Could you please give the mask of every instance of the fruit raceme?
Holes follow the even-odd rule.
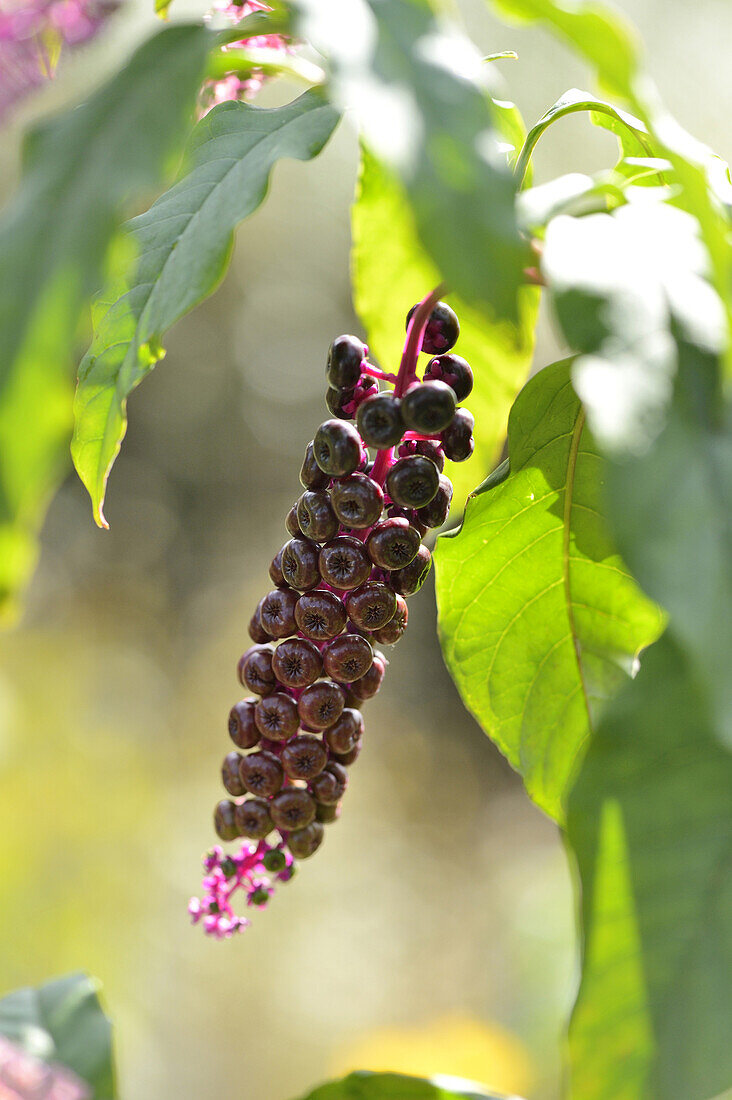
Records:
[[[236,855],[226,855],[218,845],[204,857],[203,898],[190,901],[191,918],[217,939],[232,936],[250,923],[234,911],[235,894],[246,897],[247,906],[266,906],[276,883],[290,880],[297,861],[311,856],[322,843],[325,826],[338,819],[351,768],[361,752],[364,729],[362,705],[379,691],[388,661],[375,646],[394,645],[404,633],[408,618],[407,598],[420,590],[431,568],[431,553],[422,541],[428,530],[444,525],[450,508],[453,487],[443,471],[446,457],[457,462],[469,458],[473,448],[471,413],[457,406],[472,390],[472,372],[465,360],[451,351],[459,335],[458,319],[436,290],[408,312],[406,340],[398,374],[387,374],[369,362],[367,348],[356,336],[339,336],[329,348],[326,403],[333,416],[320,425],[305,453],[299,478],[304,490],[285,518],[289,538],[269,565],[272,588],[258,603],[248,628],[253,643],[239,659],[238,677],[249,696],[236,703],[229,714],[229,733],[235,747],[224,759],[221,778],[228,797],[219,802],[213,815],[216,832],[223,842],[244,838]],[[420,352],[429,355],[421,380],[417,377]],[[394,385],[380,391],[376,380]]]

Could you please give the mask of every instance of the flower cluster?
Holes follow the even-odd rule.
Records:
[[[234,65],[235,51],[240,50],[268,50],[275,54],[285,52],[288,48],[284,38],[276,34],[255,36],[235,41],[221,47],[223,66],[226,70],[226,54],[230,55],[232,62],[230,70],[204,81],[199,98],[199,113],[201,118],[217,104],[225,101],[250,99],[260,90],[266,78],[262,68],[254,68],[243,74]],[[226,0],[216,0],[208,16],[209,20],[222,19],[233,25],[248,15],[258,11],[268,12],[272,9],[261,0],[243,0],[239,3],[231,3]]]
[[[460,462],[473,452],[472,414],[456,405],[472,391],[472,370],[463,358],[450,352],[460,333],[456,315],[434,292],[413,308],[407,318],[407,337],[398,374],[388,374],[368,361],[368,348],[355,336],[339,336],[330,347],[326,371],[329,385],[326,400],[333,417],[321,424],[307,448],[299,477],[304,491],[286,516],[289,538],[270,563],[271,591],[260,600],[248,626],[252,644],[238,661],[239,681],[252,695],[235,704],[229,715],[229,734],[236,748],[223,759],[222,782],[229,796],[216,805],[213,824],[221,840],[248,839],[238,856],[225,856],[218,847],[205,860],[204,898],[191,901],[190,915],[210,934],[225,938],[250,923],[234,914],[230,896],[241,887],[250,905],[265,906],[272,892],[265,871],[275,871],[280,882],[292,877],[292,861],[310,857],[322,843],[325,825],[337,821],[351,766],[361,751],[364,729],[361,706],[379,691],[388,661],[374,646],[394,645],[405,631],[408,618],[406,599],[421,588],[431,568],[431,551],[421,542],[427,531],[447,521],[453,486],[444,473],[445,458]],[[420,351],[430,356],[420,381],[417,372]],[[394,383],[394,390],[379,390],[376,379]],[[265,842],[275,832],[280,838],[274,847]]]
[[[69,1069],[61,1065],[49,1064],[31,1055],[17,1045],[0,1035],[0,1099],[5,1100],[91,1100],[91,1091],[88,1085]]]

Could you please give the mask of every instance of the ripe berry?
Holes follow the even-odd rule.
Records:
[[[325,545],[320,552],[318,563],[319,571],[324,582],[341,591],[351,590],[366,582],[371,571],[371,561],[362,542],[353,536],[340,535]]]
[[[288,837],[288,845],[294,858],[301,859],[307,858],[317,850],[322,842],[324,834],[323,825],[317,821],[313,821],[307,826],[291,832]]]
[[[272,560],[269,569],[269,574],[272,581],[277,587],[283,586],[285,583],[281,568],[282,547]]]
[[[383,507],[384,497],[381,487],[364,473],[357,472],[342,480],[335,480],[331,490],[331,499],[334,512],[343,526],[353,529],[359,529],[371,526],[379,519]]]
[[[366,541],[366,548],[372,562],[381,568],[390,570],[400,568],[408,564],[416,555],[420,542],[420,534],[405,518],[387,518],[374,526]]]
[[[293,638],[280,643],[275,651],[272,661],[272,668],[280,684],[289,688],[302,688],[314,683],[322,673],[322,658],[319,650],[314,643],[305,639]]]
[[[429,439],[410,439],[403,442],[398,449],[399,458],[414,454],[419,454],[431,459],[437,467],[439,472],[444,471],[445,461],[445,457],[439,440]]]
[[[299,598],[296,592],[289,588],[272,590],[263,600],[260,607],[260,620],[264,629],[274,638],[284,638],[296,633],[297,629],[295,617],[295,610]]]
[[[364,441],[368,446],[380,449],[393,446],[400,441],[406,428],[401,413],[401,400],[389,391],[374,394],[362,402],[357,411],[357,427]]]
[[[436,435],[449,425],[454,415],[456,407],[455,395],[451,388],[442,381],[428,381],[412,385],[402,399],[402,415],[405,423],[409,429],[426,435]]]
[[[327,680],[321,680],[306,688],[302,693],[298,702],[298,709],[302,722],[311,729],[322,730],[334,724],[340,716],[344,708],[345,702],[343,693],[337,685]]]
[[[273,651],[271,646],[259,645],[251,648],[240,660],[238,670],[241,683],[253,693],[263,696],[268,694],[274,690],[276,680],[272,667],[272,659]]]
[[[310,789],[315,799],[319,802],[330,804],[338,802],[345,792],[348,781],[348,774],[345,768],[337,763],[330,762],[326,767],[310,784]]]
[[[258,700],[254,699],[246,699],[237,703],[231,710],[229,714],[228,728],[231,739],[240,749],[250,749],[260,741],[260,733],[256,726],[254,715],[255,706]]]
[[[271,694],[258,702],[255,708],[255,722],[262,735],[270,740],[283,741],[297,732],[299,721],[296,702],[288,695],[279,691]]]
[[[432,311],[424,333],[421,350],[434,356],[450,350],[457,341],[460,330],[458,319],[453,310],[445,302],[438,302]],[[407,315],[407,326],[418,305],[414,305]]]
[[[419,508],[429,503],[437,493],[439,485],[439,472],[433,461],[421,455],[413,455],[398,460],[390,469],[386,479],[386,485],[389,495],[395,504],[408,508]]]
[[[248,628],[248,632],[253,642],[257,644],[263,644],[271,641],[270,636],[263,627],[260,620],[260,611],[263,600],[260,600],[255,611],[250,620]]]
[[[270,815],[268,803],[258,798],[251,798],[236,806],[235,818],[239,833],[251,839],[263,839],[273,829],[273,821]]]
[[[390,574],[390,581],[396,591],[405,597],[414,594],[421,588],[429,573],[431,566],[431,554],[428,548],[422,545],[414,559],[409,565],[399,571],[395,571]]]
[[[360,379],[363,360],[366,358],[367,350],[364,344],[356,336],[344,335],[336,338],[331,344],[328,355],[326,373],[330,386],[339,389],[353,389]]]
[[[472,391],[473,385],[473,372],[465,359],[455,354],[444,354],[429,361],[424,373],[423,380],[439,380],[449,385],[453,391],[457,402],[464,401]]]
[[[316,808],[316,821],[325,824],[331,823],[335,821],[340,817],[341,807],[340,803],[333,804],[317,803]]]
[[[327,487],[329,479],[316,463],[314,453],[314,441],[311,441],[307,446],[300,473],[300,481],[304,488],[315,490],[322,489]]]
[[[369,641],[357,634],[344,634],[334,639],[323,652],[324,673],[338,683],[350,683],[364,675],[371,666],[373,655]]]
[[[308,490],[300,498],[297,505],[297,515],[299,526],[304,536],[319,542],[325,542],[334,537],[338,532],[339,524],[332,507],[330,494],[323,489],[316,491]]]
[[[470,457],[474,448],[473,432],[474,422],[474,417],[467,409],[461,408],[456,411],[452,422],[440,435],[446,457],[452,461],[463,461]]]
[[[355,472],[361,461],[361,440],[357,431],[351,424],[337,419],[326,420],[318,429],[314,439],[314,451],[316,462],[322,471],[332,477],[343,477]]]
[[[292,537],[301,537],[302,533],[297,520],[297,501],[289,511],[286,518],[285,525],[288,532]]]
[[[304,538],[292,538],[283,548],[281,563],[284,578],[291,587],[302,592],[313,588],[320,580],[318,569],[318,546],[313,542]]]
[[[363,719],[360,711],[353,708],[345,708],[337,722],[332,726],[324,731],[323,739],[328,748],[333,752],[343,754],[351,751],[363,733]]]
[[[319,642],[333,638],[342,631],[346,623],[346,612],[342,602],[334,593],[324,590],[317,590],[300,596],[295,612],[295,616],[299,630],[309,638]]]
[[[287,776],[293,780],[310,780],[322,771],[328,761],[328,752],[322,741],[315,736],[304,734],[293,738],[286,744],[281,757],[282,765]]]
[[[229,800],[222,800],[217,804],[214,814],[214,827],[219,838],[225,841],[231,841],[240,835],[235,816],[236,805]]]
[[[359,740],[351,751],[346,754],[333,754],[333,761],[347,767],[354,763],[359,757],[362,747],[362,740]]]
[[[351,407],[353,403],[353,390],[343,390],[332,387],[329,387],[326,392],[325,400],[327,408],[334,417],[347,420],[351,419]]]
[[[370,581],[347,596],[345,606],[348,617],[358,627],[367,631],[373,631],[385,625],[392,617],[396,610],[396,593],[388,586],[380,582]]]
[[[271,817],[278,829],[288,831],[303,828],[310,824],[315,818],[315,803],[311,795],[305,790],[298,788],[291,787],[280,792],[272,801],[269,806]]]
[[[367,673],[358,680],[353,682],[350,686],[351,693],[361,702],[373,697],[379,690],[385,674],[386,666],[386,661],[382,654],[376,653],[371,666]]]
[[[241,758],[238,752],[230,752],[224,759],[222,766],[222,779],[223,785],[227,792],[236,797],[243,795],[245,793],[245,789],[240,777],[239,770],[239,762]]]
[[[275,794],[281,789],[284,779],[284,773],[283,768],[277,756],[267,751],[259,751],[239,758],[239,772],[242,784],[251,793],[264,798]]]
[[[380,644],[389,645],[395,644],[401,637],[406,629],[408,618],[408,608],[405,600],[402,595],[397,595],[397,609],[395,614],[391,620],[383,627],[373,632],[373,639]]]
[[[447,520],[453,495],[453,484],[444,474],[440,475],[438,492],[430,503],[419,510],[419,516],[426,525],[431,528],[441,527]]]

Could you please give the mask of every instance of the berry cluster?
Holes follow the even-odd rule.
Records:
[[[451,352],[460,332],[457,318],[436,291],[408,312],[406,341],[398,374],[390,376],[370,363],[366,346],[354,336],[341,336],[332,343],[327,362],[327,404],[334,417],[322,423],[306,450],[299,478],[304,490],[285,519],[290,538],[272,559],[269,572],[274,587],[259,602],[248,628],[253,643],[237,665],[240,682],[252,694],[231,708],[228,730],[236,748],[225,757],[221,773],[228,798],[218,802],[214,817],[216,832],[223,841],[246,838],[238,856],[225,856],[218,847],[205,857],[204,899],[191,901],[190,913],[211,935],[229,936],[249,923],[235,916],[229,897],[241,888],[251,905],[265,905],[273,891],[267,870],[284,882],[294,874],[293,861],[313,855],[323,840],[324,826],[338,818],[350,767],[360,754],[364,725],[360,707],[379,690],[388,661],[373,645],[394,645],[404,633],[408,617],[406,598],[420,589],[431,567],[431,552],[421,541],[429,529],[440,527],[448,517],[453,486],[444,473],[445,459],[464,461],[473,451],[473,415],[457,405],[472,391],[472,371],[465,360]],[[421,381],[416,374],[420,350],[430,356]],[[394,383],[394,389],[379,391],[376,379]]]

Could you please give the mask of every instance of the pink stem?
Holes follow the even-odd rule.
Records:
[[[372,377],[382,380],[396,383],[398,379],[398,375],[380,370],[380,369],[369,364],[361,367],[362,374],[366,374]]]

